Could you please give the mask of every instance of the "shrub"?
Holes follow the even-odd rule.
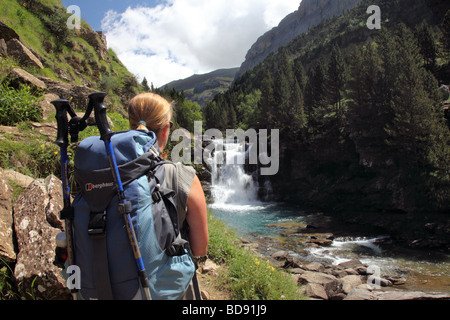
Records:
[[[38,103],[41,99],[41,93],[37,96],[33,94],[29,86],[21,85],[19,90],[9,87],[7,83],[3,83],[0,87],[0,125],[6,125],[10,126],[25,121],[40,121],[42,117],[42,111]]]
[[[16,137],[11,136],[6,139],[0,139],[0,167],[13,169],[23,174],[31,176],[35,178],[44,178],[51,174],[59,175],[60,169],[58,147],[51,143],[44,143],[41,138],[30,134],[31,135]]]

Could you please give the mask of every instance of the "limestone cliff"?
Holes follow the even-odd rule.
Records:
[[[299,35],[305,32],[310,28],[318,24],[323,20],[339,15],[352,8],[362,0],[303,0],[298,10],[290,14],[283,19],[278,26],[269,31],[259,38],[255,44],[250,48],[242,65],[236,77],[240,76],[260,63],[271,53],[277,50],[288,43]]]

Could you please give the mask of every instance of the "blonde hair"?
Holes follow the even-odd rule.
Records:
[[[156,133],[157,134],[171,121],[173,113],[173,106],[165,98],[153,93],[145,93],[135,96],[129,103],[128,109],[130,128],[133,130],[137,129],[142,121],[146,123],[147,129]]]

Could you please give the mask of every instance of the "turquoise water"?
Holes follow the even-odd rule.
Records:
[[[290,206],[274,203],[254,202],[250,204],[242,204],[236,205],[230,204],[210,205],[210,209],[215,217],[223,222],[240,236],[245,237],[249,235],[260,235],[270,237],[278,237],[280,234],[280,229],[272,225],[280,223],[303,220],[304,212],[299,209]]]

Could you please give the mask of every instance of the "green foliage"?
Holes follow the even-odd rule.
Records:
[[[221,264],[225,264],[228,270],[223,281],[229,285],[234,299],[239,300],[300,300],[305,298],[299,292],[297,285],[289,275],[277,269],[270,264],[268,260],[261,258],[238,246],[239,240],[234,233],[230,230],[221,222],[213,218],[209,212],[208,221],[208,225],[210,232],[210,240],[208,248],[208,257],[217,263]]]
[[[13,125],[25,121],[39,121],[42,117],[42,111],[38,103],[41,99],[40,93],[36,96],[28,86],[22,85],[19,90],[9,87],[7,83],[3,83],[0,87],[0,125]]]
[[[0,139],[0,167],[7,168],[11,168],[23,174],[39,178],[44,178],[51,174],[57,174],[59,171],[59,160],[58,149],[56,145],[49,143],[43,143],[40,137],[29,134],[31,135],[8,139]]]
[[[144,92],[148,92],[150,91],[150,87],[149,87],[147,79],[146,80],[145,76],[141,83],[141,85],[143,89]]]
[[[15,62],[12,59],[8,58],[2,58],[0,61],[0,85],[4,83],[7,79],[10,72],[15,66]]]
[[[244,130],[251,128],[256,128],[257,124],[255,120],[258,116],[257,114],[258,110],[258,105],[261,98],[261,90],[257,89],[249,94],[244,96],[241,103],[237,106],[236,111],[239,116],[237,122],[238,120],[238,126]]]
[[[105,92],[110,94],[114,92],[119,92],[122,90],[123,86],[123,81],[119,78],[110,75],[106,75],[102,77],[100,84],[100,86],[101,90]]]
[[[343,96],[345,92],[345,87],[347,79],[347,67],[345,63],[344,59],[338,46],[336,44],[332,50],[331,56],[329,60],[328,69],[327,81],[328,87],[328,92],[329,100],[330,104],[337,106],[337,111],[342,113],[342,106],[341,104]]]
[[[356,81],[351,83],[352,95],[351,109],[348,115],[355,142],[360,145],[370,137],[372,147],[378,148],[380,156],[386,162],[393,161],[398,167],[397,183],[407,189],[413,185],[415,190],[410,192],[412,198],[417,193],[427,194],[429,199],[433,199],[434,204],[444,205],[442,193],[446,192],[449,181],[448,172],[449,167],[445,160],[450,157],[450,150],[448,146],[449,137],[448,130],[444,124],[442,112],[439,108],[439,101],[436,95],[437,81],[426,69],[429,65],[423,64],[419,46],[415,45],[414,36],[411,31],[401,25],[396,35],[388,32],[381,34],[378,46],[369,46],[353,56],[355,77]]]
[[[154,88],[152,85],[151,90],[152,92],[160,95],[165,98],[172,103],[174,111],[173,121],[177,127],[181,127],[186,129],[190,132],[194,132],[194,121],[203,121],[203,113],[198,103],[186,100],[183,92],[179,92],[173,88],[171,89],[166,86],[165,88]]]
[[[448,56],[449,53],[450,55],[450,8],[446,13],[445,17],[442,24],[443,41],[445,46],[445,50]]]
[[[430,27],[427,23],[423,23],[416,28],[416,35],[417,41],[421,54],[423,58],[425,67],[431,71],[435,69],[438,55],[438,50],[434,34]]]
[[[182,103],[177,104],[175,112],[176,116],[176,121],[180,127],[187,129],[190,132],[194,132],[194,121],[202,121],[203,117],[200,106],[198,103],[186,100]]]
[[[14,283],[15,282],[14,277],[14,272],[11,266],[11,264],[0,256],[0,300],[13,300],[18,299],[17,289]]]

